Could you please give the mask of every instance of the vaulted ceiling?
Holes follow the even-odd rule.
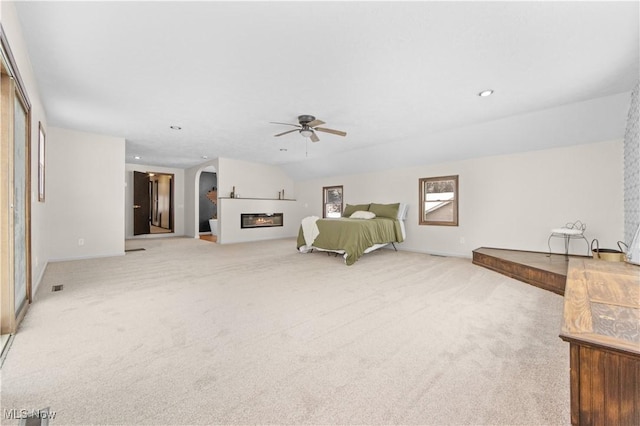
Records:
[[[622,136],[629,93],[639,78],[639,2],[211,2],[65,2],[15,2],[49,125],[126,138],[126,162],[181,168],[191,167],[219,156],[280,165],[296,179],[351,171],[366,171],[368,167],[396,167],[417,162],[444,161],[496,153],[532,150]],[[328,123],[324,126],[348,132],[346,137],[319,132],[320,142],[314,143],[294,132],[280,137],[272,136],[293,128],[269,122],[296,123],[299,114],[311,114]],[[495,92],[487,98],[477,96],[485,88]]]

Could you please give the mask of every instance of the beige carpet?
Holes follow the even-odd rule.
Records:
[[[470,260],[382,250],[366,255],[351,267],[324,253],[298,254],[293,239],[221,246],[197,239],[169,238],[128,241],[127,249],[145,247],[121,257],[54,263],[48,266],[37,298],[25,319],[2,368],[2,410],[48,408],[57,413],[51,424],[449,424],[544,425],[569,423],[569,384],[568,345],[558,338],[562,308],[562,297],[473,265]],[[51,285],[64,284],[63,292],[50,292]]]

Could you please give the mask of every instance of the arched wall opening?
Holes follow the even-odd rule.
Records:
[[[187,187],[191,188],[190,192],[192,195],[191,201],[192,201],[190,212],[186,216],[186,224],[187,234],[195,238],[199,238],[201,234],[208,236],[211,232],[208,220],[217,217],[217,203],[214,204],[207,195],[214,187],[214,180],[212,175],[215,175],[215,186],[217,190],[218,174],[217,160],[200,165],[196,168],[190,169],[193,177],[192,180],[188,179]],[[209,215],[212,217],[204,217]]]

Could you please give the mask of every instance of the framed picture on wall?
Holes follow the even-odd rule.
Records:
[[[38,150],[38,202],[45,202],[45,153],[46,143],[45,139],[46,137],[44,129],[41,122],[39,122]]]

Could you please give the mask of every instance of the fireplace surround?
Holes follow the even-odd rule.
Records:
[[[277,227],[283,227],[283,213],[241,213],[241,229],[252,228]]]

